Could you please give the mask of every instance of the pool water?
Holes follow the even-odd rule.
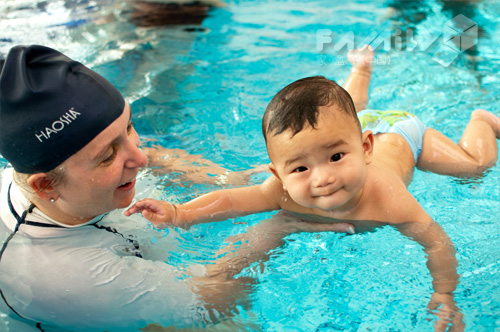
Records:
[[[458,141],[473,109],[484,108],[500,116],[500,58],[497,51],[499,43],[500,3],[496,1],[445,2],[432,0],[418,2],[318,0],[312,1],[226,1],[227,6],[213,9],[200,27],[187,26],[139,28],[128,22],[129,4],[117,0],[75,1],[50,0],[37,3],[25,0],[3,0],[0,4],[0,52],[6,53],[12,45],[38,43],[56,48],[85,63],[106,77],[121,90],[131,104],[136,129],[143,138],[169,148],[179,148],[204,157],[234,171],[269,162],[260,128],[261,117],[268,102],[279,89],[298,78],[321,74],[342,83],[349,74],[345,48],[335,51],[335,43],[351,32],[356,45],[372,35],[399,37],[397,30],[406,31],[402,46],[385,49],[382,44],[377,51],[369,104],[370,108],[407,110],[416,114],[429,126]],[[431,331],[435,318],[424,310],[431,296],[431,279],[420,246],[387,226],[372,233],[349,236],[332,233],[290,235],[284,246],[273,251],[263,271],[250,267],[240,275],[255,277],[250,309],[241,308],[238,320],[242,330],[287,331]],[[416,171],[409,190],[426,210],[446,231],[457,248],[458,272],[462,275],[454,297],[464,316],[467,331],[500,331],[500,163],[480,178],[461,179]],[[145,224],[138,232],[151,249],[168,253],[170,262],[188,265],[208,262],[225,239],[272,215],[267,213],[194,227],[188,231],[176,230],[156,231]],[[426,31],[437,32],[459,13],[479,26],[479,40],[475,49],[457,54],[443,46],[442,36],[427,48],[422,47]],[[175,174],[159,176],[144,170],[138,197],[153,195],[182,202],[219,187],[212,185],[180,186]],[[317,50],[317,32],[323,29],[332,30],[332,43],[322,51]],[[9,318],[2,315],[0,328],[13,332]],[[253,182],[260,182],[266,175],[251,178]],[[408,37],[408,30],[414,31],[415,39]],[[0,167],[7,162],[0,157]]]

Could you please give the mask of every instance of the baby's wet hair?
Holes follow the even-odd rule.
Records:
[[[335,82],[322,76],[314,76],[300,79],[290,84],[277,93],[270,102],[265,111],[262,122],[262,131],[267,141],[267,134],[278,135],[288,130],[292,130],[292,136],[301,131],[307,123],[314,129],[317,122],[320,106],[334,106],[339,110],[344,112],[353,118],[359,124],[354,104],[348,92]]]

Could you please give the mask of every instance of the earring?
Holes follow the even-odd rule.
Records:
[[[52,197],[50,200],[51,203],[54,203],[55,201],[54,197],[53,199]]]

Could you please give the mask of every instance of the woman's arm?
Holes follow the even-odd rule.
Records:
[[[222,186],[227,185],[248,185],[251,175],[269,171],[268,165],[260,165],[247,170],[237,171],[231,171],[215,163],[204,158],[200,155],[192,155],[181,149],[168,149],[158,146],[153,147],[143,147],[141,150],[148,156],[148,166],[153,172],[163,174],[173,172],[179,173],[182,181],[179,185],[184,185],[184,183],[205,183],[218,185]]]
[[[261,262],[267,260],[270,251],[284,244],[284,238],[289,235],[294,233],[309,232],[337,232],[350,234],[354,234],[354,226],[349,223],[322,223],[311,221],[305,221],[290,214],[283,211],[275,215],[271,218],[263,221],[249,228],[246,233],[239,234],[231,237],[226,240],[228,245],[219,250],[215,256],[219,258],[212,264],[207,266],[207,275],[212,278],[224,279],[230,279],[244,268],[254,262]]]

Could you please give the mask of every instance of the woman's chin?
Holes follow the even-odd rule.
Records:
[[[128,207],[132,202],[134,198],[135,194],[135,188],[127,192],[127,195],[120,195],[119,199],[116,202],[116,206],[114,207],[119,209]]]

